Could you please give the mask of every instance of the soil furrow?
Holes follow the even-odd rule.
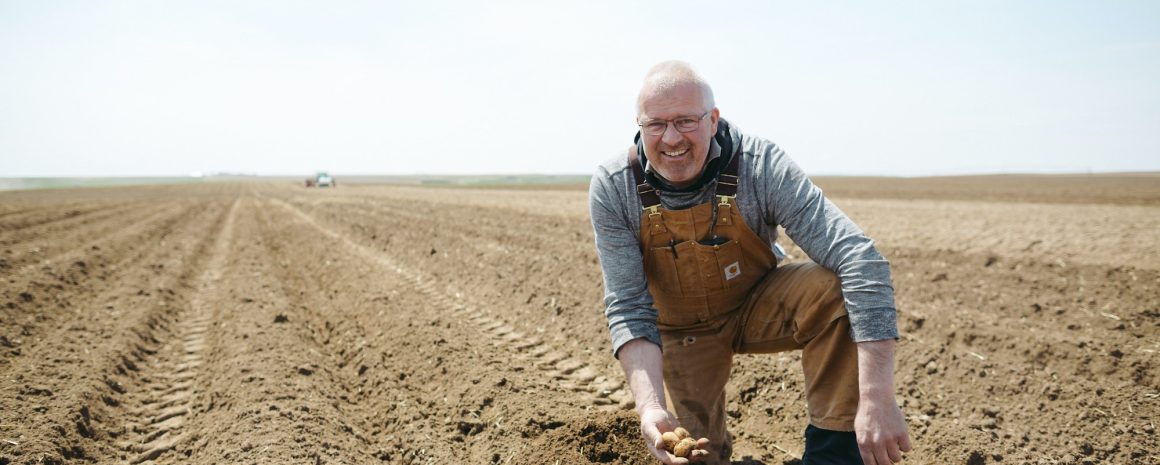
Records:
[[[469,341],[479,340],[478,336],[489,336],[479,341],[485,344],[470,350],[484,359],[504,358],[501,367],[519,373],[518,381],[513,374],[501,379],[498,387],[514,384],[531,384],[524,390],[534,390],[572,399],[569,403],[585,402],[590,409],[614,408],[628,408],[632,400],[618,379],[618,373],[611,376],[600,372],[588,363],[572,356],[562,348],[554,349],[541,338],[532,338],[513,330],[509,324],[494,313],[475,306],[448,290],[440,289],[421,273],[402,268],[389,257],[365,248],[350,239],[321,225],[313,218],[288,203],[273,201],[332,241],[341,243],[355,257],[397,276],[407,295],[424,303],[425,311],[418,309],[412,320],[422,320],[424,315],[434,319],[429,326],[437,327],[446,322],[446,329],[458,329],[447,333],[465,332],[475,334],[469,337]],[[473,436],[476,428],[483,429],[487,425],[467,420],[459,426],[461,435]],[[435,343],[436,348],[452,343],[447,336],[440,336]],[[423,448],[429,452],[418,456],[430,457],[431,449]],[[445,357],[437,357],[437,362],[443,364]],[[509,414],[495,414],[500,418]],[[336,328],[333,333],[341,332]]]
[[[204,206],[190,205],[182,209],[165,210],[123,229],[102,241],[74,250],[75,255],[68,255],[50,263],[27,269],[10,276],[0,296],[8,301],[0,311],[0,343],[5,349],[0,361],[4,366],[10,364],[12,359],[32,351],[44,337],[45,328],[55,328],[60,318],[94,305],[100,305],[101,295],[121,287],[126,274],[140,272],[140,267],[147,266],[159,271],[166,265],[158,257],[172,248],[180,248],[181,244],[171,235],[190,223],[189,216],[199,214]],[[167,237],[171,240],[172,247],[165,247]],[[143,288],[136,291],[143,293],[150,291]]]
[[[0,247],[19,247],[38,239],[44,239],[49,235],[72,232],[82,228],[88,228],[110,221],[123,221],[125,215],[140,209],[153,206],[152,202],[138,201],[104,205],[83,210],[72,210],[76,213],[61,218],[30,225],[16,225],[8,224],[6,229],[0,230]]]
[[[225,219],[215,233],[208,262],[194,285],[189,305],[172,315],[171,331],[165,334],[166,340],[156,342],[161,347],[140,364],[145,367],[138,375],[142,385],[125,387],[128,393],[122,405],[136,416],[136,422],[125,426],[130,436],[122,442],[122,447],[128,454],[130,464],[154,461],[187,441],[197,439],[197,433],[188,431],[183,428],[192,412],[193,402],[202,390],[195,382],[186,384],[179,381],[194,381],[198,377],[198,368],[202,362],[206,333],[214,321],[214,310],[207,301],[217,293],[231,243],[235,240],[233,232],[239,201],[235,200],[229,209]]]
[[[183,362],[198,375],[191,376],[189,410],[181,425],[183,441],[172,444],[159,442],[157,446],[171,451],[159,454],[156,463],[185,463],[192,461],[211,463],[359,463],[367,444],[338,403],[343,396],[341,378],[330,372],[325,355],[315,350],[292,309],[297,308],[297,292],[287,293],[278,274],[282,264],[265,223],[263,209],[248,197],[239,204],[231,240],[221,254],[224,265],[209,268],[215,270],[197,299],[205,310],[209,325],[188,329],[179,340],[186,353],[197,351],[200,360]]]
[[[504,233],[502,228],[485,228],[472,232],[460,225],[450,226],[439,222],[439,215],[427,215],[414,218],[381,216],[406,227],[391,228],[391,237],[379,229],[349,228],[348,224],[366,216],[357,212],[333,213],[319,220],[345,231],[345,235],[368,249],[389,251],[392,256],[414,268],[429,270],[435,281],[456,283],[455,291],[487,302],[493,306],[503,306],[525,333],[538,329],[557,335],[566,333],[580,320],[587,329],[604,323],[599,307],[601,282],[591,242],[576,242],[582,235],[557,224],[540,235],[573,238],[569,240],[545,242],[542,248],[529,247],[526,240],[496,237],[494,233]],[[489,222],[488,217],[504,217],[505,213],[486,210],[476,213],[472,223]],[[546,310],[552,316],[549,327],[528,327],[524,321],[540,321]],[[583,292],[561,292],[563,288],[575,289],[577,283],[591,283]],[[606,338],[606,334],[593,330],[593,342]],[[503,287],[494,286],[497,278],[510,282]]]
[[[307,210],[324,217],[329,223],[340,222],[344,219],[376,217],[389,218],[392,223],[400,225],[416,225],[434,222],[441,218],[464,218],[466,221],[453,221],[432,229],[417,228],[421,231],[429,231],[434,234],[428,237],[430,243],[438,243],[434,239],[442,235],[449,235],[484,252],[516,256],[521,252],[550,250],[571,252],[566,258],[582,258],[592,250],[591,232],[585,229],[588,225],[587,217],[563,218],[557,215],[530,214],[520,210],[492,207],[486,209],[487,214],[481,215],[478,208],[446,205],[436,209],[432,206],[399,201],[383,201],[351,203],[335,199],[328,199],[310,206]],[[366,227],[358,223],[344,225],[366,234]],[[390,235],[383,234],[384,245],[389,245]],[[486,238],[489,242],[479,243],[480,238]],[[585,232],[578,235],[577,228]],[[394,231],[398,234],[405,231]]]
[[[16,211],[0,214],[0,244],[7,242],[7,238],[10,234],[23,232],[27,230],[69,221],[86,221],[91,215],[115,211],[119,205],[79,201],[63,205],[52,204],[50,208],[34,206]]]
[[[116,238],[124,238],[126,230],[133,231],[163,215],[166,211],[172,208],[172,204],[153,204],[142,207],[125,207],[133,213],[123,212],[108,216],[102,223],[91,222],[63,231],[52,233],[37,234],[29,240],[9,244],[10,248],[27,251],[22,254],[8,254],[8,265],[16,273],[25,273],[35,268],[69,260],[82,259],[94,250],[99,250],[102,244]]]
[[[340,241],[367,259],[379,263],[388,270],[392,270],[402,275],[430,301],[455,312],[456,316],[477,320],[490,319],[492,325],[481,329],[492,336],[492,340],[514,349],[519,357],[526,353],[518,348],[552,344],[537,340],[537,344],[532,344],[532,340],[514,331],[503,316],[496,315],[463,297],[464,293],[454,290],[454,283],[447,283],[448,289],[439,289],[433,284],[434,280],[420,272],[405,268],[386,255],[369,249],[344,236],[327,229],[305,213],[288,204],[277,201],[307,222],[335,240]],[[629,395],[619,384],[610,380],[621,375],[611,370],[597,371],[586,362],[565,355],[557,359],[538,364],[547,374],[571,390],[592,393],[594,403],[617,405],[622,408],[630,408],[632,403]],[[535,354],[525,357],[538,358]],[[593,383],[599,377],[601,382]]]
[[[342,189],[308,189],[282,182],[9,192],[0,193],[0,238],[19,239],[0,255],[0,416],[0,464],[67,463],[407,463],[561,464],[566,463],[650,464],[619,366],[611,356],[584,191],[345,185]],[[1157,207],[1103,196],[1086,204],[1079,184],[1069,205],[1035,204],[1042,192],[1019,198],[869,194],[835,199],[870,234],[893,265],[900,328],[895,385],[916,446],[903,463],[1160,464],[1155,419],[1160,416],[1156,353],[1160,352],[1160,275],[1155,264]],[[725,399],[737,465],[799,463],[806,418],[798,353],[737,357]],[[803,253],[783,238],[795,260]]]
[[[4,376],[14,382],[0,391],[3,402],[15,408],[4,412],[2,422],[15,428],[5,428],[2,434],[36,439],[19,443],[4,459],[19,463],[70,460],[103,460],[119,456],[114,443],[126,433],[120,426],[108,423],[122,402],[120,397],[129,391],[121,380],[129,380],[141,369],[142,355],[152,350],[153,334],[167,330],[175,308],[184,304],[180,295],[201,262],[206,248],[203,229],[216,223],[206,219],[217,213],[207,205],[192,204],[179,214],[177,221],[162,225],[159,235],[173,237],[176,246],[144,248],[137,262],[162,265],[157,267],[129,263],[117,276],[118,287],[111,285],[92,294],[88,302],[77,306],[66,325],[43,335],[38,343],[26,345],[23,356],[14,360]],[[55,372],[54,378],[42,378],[38,373]],[[51,401],[49,409],[37,406],[43,401]],[[18,423],[9,423],[16,418],[28,420]]]

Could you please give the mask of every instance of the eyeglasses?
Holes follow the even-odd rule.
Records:
[[[659,120],[661,119],[650,120],[642,123],[638,123],[643,133],[650,136],[658,136],[664,134],[671,122],[676,130],[681,133],[686,133],[694,131],[698,129],[702,120],[708,116],[709,112],[706,112],[700,116],[695,118],[690,116],[681,117],[674,120]]]

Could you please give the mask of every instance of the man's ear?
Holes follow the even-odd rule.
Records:
[[[716,134],[718,130],[719,113],[720,113],[718,108],[714,107],[710,114],[712,134]]]

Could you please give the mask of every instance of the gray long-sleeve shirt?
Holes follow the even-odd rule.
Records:
[[[896,313],[889,264],[875,248],[871,239],[822,193],[778,146],[768,141],[742,134],[733,126],[728,130],[735,156],[741,156],[738,174],[740,178],[736,203],[748,227],[772,247],[777,239],[777,225],[783,226],[788,236],[815,262],[835,272],[840,279],[853,339],[857,342],[897,338]],[[627,342],[640,337],[661,345],[656,323],[657,313],[647,287],[639,241],[642,208],[626,155],[622,153],[601,165],[591,181],[589,199],[597,251],[603,271],[605,294],[604,300],[614,355]],[[658,190],[662,206],[671,210],[685,209],[711,200],[716,186],[715,179],[694,192],[677,193]]]

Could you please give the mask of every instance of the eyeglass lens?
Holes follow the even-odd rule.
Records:
[[[696,130],[699,126],[701,119],[690,117],[684,117],[671,122],[678,132],[686,133]],[[662,135],[667,129],[670,121],[660,120],[655,120],[642,125],[644,132],[649,135]]]

